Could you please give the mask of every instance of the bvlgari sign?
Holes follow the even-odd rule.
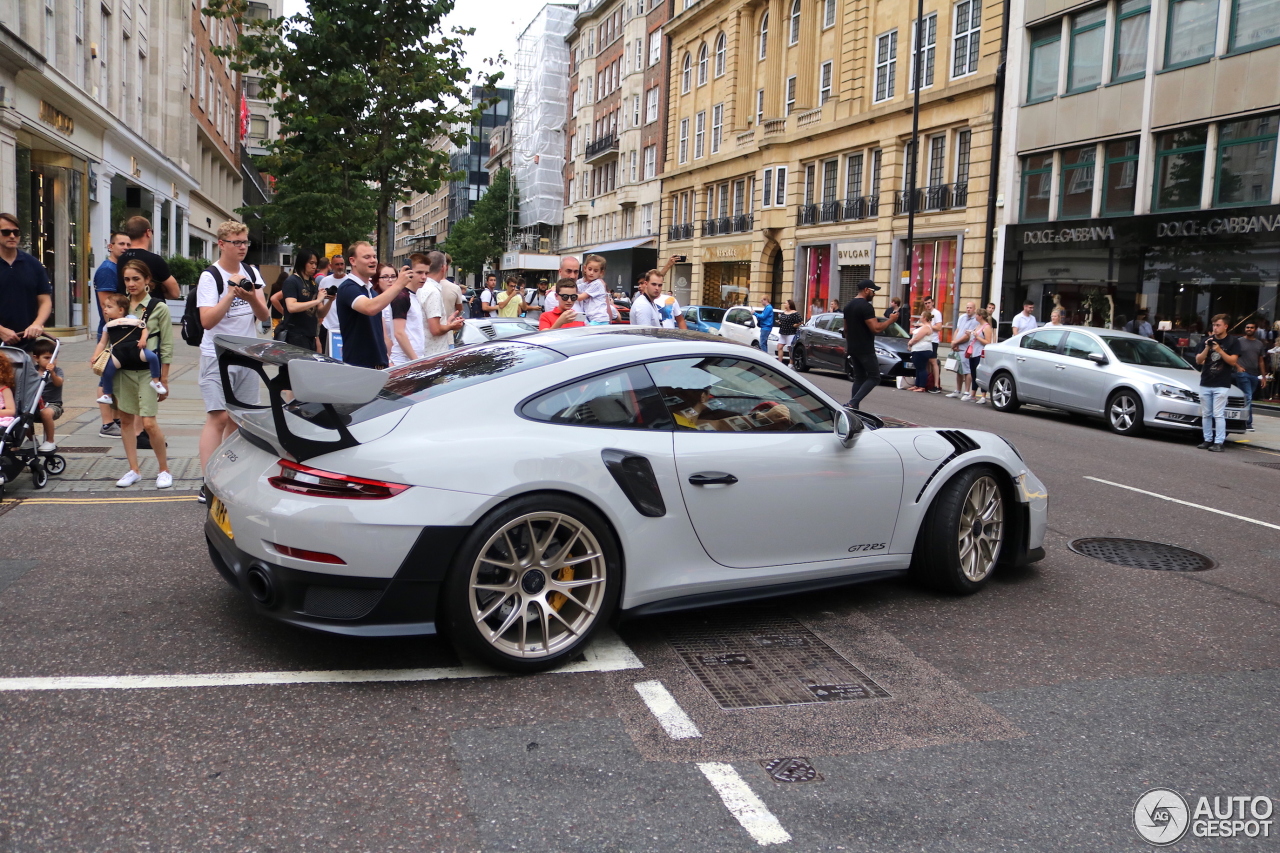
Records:
[[[876,240],[860,240],[841,243],[836,245],[838,266],[873,265]]]

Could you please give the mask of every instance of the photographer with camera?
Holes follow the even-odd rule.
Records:
[[[205,332],[201,341],[199,384],[207,415],[200,439],[199,448],[202,470],[215,449],[236,429],[227,412],[213,339],[220,334],[248,337],[257,337],[257,323],[270,317],[260,274],[253,266],[243,263],[249,246],[248,227],[238,221],[226,221],[217,228],[219,259],[202,273],[197,284],[196,303]],[[229,371],[235,397],[248,404],[259,403],[258,379],[248,368],[232,367]]]
[[[1197,448],[1218,452],[1223,451],[1226,434],[1225,410],[1239,360],[1241,349],[1237,340],[1228,335],[1229,316],[1224,313],[1213,317],[1211,327],[1212,333],[1205,338],[1202,348],[1196,356],[1196,363],[1202,366],[1199,389],[1203,436],[1204,440]]]

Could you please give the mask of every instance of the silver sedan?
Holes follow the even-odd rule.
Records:
[[[1199,431],[1201,424],[1199,401],[1199,373],[1173,350],[1153,340],[1130,333],[1086,327],[1040,327],[987,347],[976,375],[979,385],[989,390],[992,403],[998,411],[1015,412],[1024,402],[1104,418],[1112,431],[1124,435],[1137,435],[1149,426]],[[1232,387],[1226,413],[1228,432],[1243,433],[1246,426],[1243,393]]]

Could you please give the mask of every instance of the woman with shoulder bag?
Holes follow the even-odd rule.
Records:
[[[168,397],[168,392],[161,394],[151,379],[150,369],[120,369],[114,375],[113,392],[121,420],[121,438],[130,469],[116,483],[116,487],[127,488],[141,479],[138,457],[138,438],[135,422],[140,416],[143,429],[156,456],[158,471],[155,485],[160,489],[172,487],[173,478],[167,467],[166,440],[157,422],[158,404]],[[164,300],[151,296],[152,277],[148,266],[142,260],[132,259],[123,263],[122,274],[129,301],[128,314],[142,318],[148,332],[146,346],[157,351],[162,371],[160,385],[167,389],[169,368],[173,352],[173,328],[171,315]]]
[[[316,268],[316,254],[309,250],[300,250],[296,256],[293,274],[286,279],[281,290],[284,309],[284,317],[275,329],[274,338],[279,341],[317,352],[321,351],[318,336],[319,324],[327,314],[332,304],[332,298],[320,291],[314,279]]]

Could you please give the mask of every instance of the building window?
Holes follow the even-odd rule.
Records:
[[[836,201],[837,195],[839,161],[834,159],[823,162],[822,195],[822,200],[824,203]]]
[[[661,31],[656,31],[650,34],[649,51],[649,65],[652,66],[658,63],[661,57]]]
[[[641,99],[639,94],[633,96],[632,111],[632,127],[639,127],[641,124]]]
[[[872,151],[871,158],[870,180],[871,184],[869,192],[869,196],[878,200],[881,189],[881,179],[882,149],[876,149]]]
[[[1044,154],[1024,158],[1022,166],[1022,210],[1021,219],[1025,222],[1049,220],[1053,164],[1053,154]]]
[[[1071,35],[1067,87],[1068,93],[1090,90],[1101,84],[1105,39],[1107,10],[1105,6],[1095,8],[1073,17],[1071,21]]]
[[[923,53],[920,58],[921,75],[923,79],[923,89],[933,86],[936,46],[937,13],[926,15],[923,20],[922,33],[924,46]],[[916,34],[916,28],[913,22],[912,29],[912,43],[913,47],[912,66],[910,72],[911,88],[907,91],[914,91],[915,81],[915,58],[914,54]]]
[[[681,88],[682,94],[687,94],[691,90],[692,78],[692,59],[690,54],[686,52],[682,65]]]
[[[981,0],[962,0],[954,8],[953,64],[952,77],[958,77],[973,73],[977,70],[980,47],[981,17]]]
[[[1092,214],[1092,204],[1095,169],[1096,145],[1064,150],[1061,154],[1061,164],[1059,214],[1060,219],[1089,218]]]
[[[774,194],[775,206],[785,206],[786,202],[787,182],[787,167],[778,166],[774,170]]]
[[[705,111],[701,111],[696,114],[695,121],[694,148],[694,159],[701,159],[704,155],[704,149],[706,125],[706,115]]]
[[[955,181],[957,185],[967,185],[969,178],[971,151],[971,131],[966,129],[958,131],[957,138]]]
[[[746,181],[741,179],[734,182],[733,195],[733,215],[738,216],[745,214],[745,193]]]
[[[762,195],[761,208],[767,208],[772,207],[772,190],[773,168],[767,168],[763,171],[762,184]]]
[[[1273,114],[1221,124],[1219,130],[1218,168],[1216,183],[1216,204],[1224,206],[1269,204],[1271,196],[1276,158],[1277,116]]]
[[[825,0],[824,9],[824,29],[829,28],[834,26],[836,21],[836,16],[837,4],[836,0]]]
[[[819,85],[819,106],[826,103],[831,97],[833,84],[833,61],[826,61],[820,66]]]
[[[250,118],[248,137],[256,139],[267,139],[269,124],[267,118],[253,114]]]
[[[689,121],[690,120],[686,118],[681,120],[679,128],[678,157],[678,162],[682,164],[688,161]]]
[[[720,185],[718,189],[718,202],[719,209],[718,216],[723,219],[729,215],[729,185],[727,182]]]
[[[808,206],[815,203],[815,186],[816,168],[814,164],[809,164],[804,167],[804,190],[803,201],[804,205]]]
[[[713,106],[712,117],[711,142],[711,153],[714,154],[719,152],[721,145],[723,126],[723,118],[724,108],[723,104]]]
[[[1136,176],[1139,157],[1139,141],[1137,138],[1106,143],[1105,150],[1102,216],[1132,215],[1135,209],[1136,199]]]
[[[877,40],[874,102],[880,102],[893,98],[895,93],[896,71],[897,30],[879,36]]]
[[[1229,49],[1235,51],[1280,42],[1280,5],[1272,0],[1232,0],[1231,26]]]
[[[708,78],[708,50],[707,46],[704,42],[699,48],[698,62],[697,81],[699,86],[706,85]]]
[[[1049,99],[1055,96],[1058,90],[1059,58],[1061,35],[1061,24],[1056,23],[1031,31],[1030,66],[1027,101],[1032,103]]]
[[[648,90],[647,97],[645,122],[648,123],[658,120],[659,104],[659,87],[654,87]]]
[[[727,39],[725,33],[720,33],[717,38],[715,45],[715,59],[714,76],[718,78],[724,76],[726,69]]]
[[[1214,54],[1217,26],[1218,0],[1170,0],[1169,5],[1165,63],[1166,68],[1195,63],[1209,58]]]
[[[930,138],[929,145],[928,179],[927,186],[939,186],[944,183],[945,171],[945,160],[946,136],[941,134]]]
[[[1147,56],[1148,30],[1150,18],[1150,0],[1122,0],[1118,7],[1117,25],[1114,39],[1112,77],[1113,82],[1139,78],[1145,75]]]
[[[638,153],[634,150],[630,152],[629,163],[629,168],[630,182],[634,184],[638,181]]]
[[[864,156],[862,152],[847,155],[846,162],[846,199],[853,199],[862,196],[863,176],[863,168]]]
[[[644,68],[644,44],[643,39],[637,39],[635,42],[635,68],[638,72]]]
[[[793,0],[790,16],[789,39],[789,45],[795,45],[799,42],[800,33],[801,0]]]
[[[764,115],[765,97],[765,90],[762,89],[757,90],[756,105],[756,117],[755,122],[758,127],[762,123]]]
[[[1160,210],[1194,209],[1200,207],[1207,133],[1206,127],[1179,130],[1158,135],[1154,208]]]
[[[761,18],[759,33],[759,41],[758,60],[765,60],[767,52],[768,28],[769,24],[769,15],[766,11]]]
[[[652,145],[645,148],[644,153],[644,180],[650,180],[656,177],[656,155],[657,149],[656,145]]]
[[[784,116],[789,116],[793,111],[796,100],[797,76],[787,77],[785,91]]]
[[[653,204],[649,203],[641,206],[641,234],[645,235],[653,233]]]

